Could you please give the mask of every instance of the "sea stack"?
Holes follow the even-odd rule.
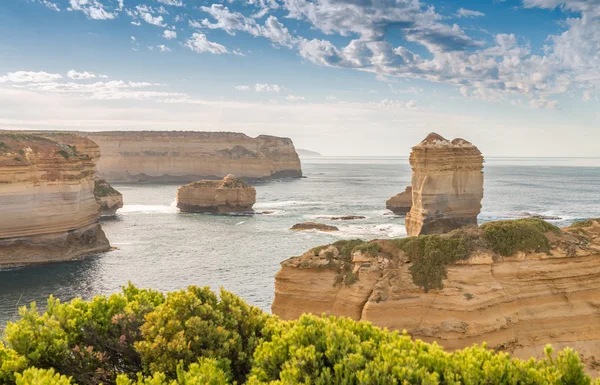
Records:
[[[100,149],[101,156],[97,164],[99,176],[111,183],[118,182],[152,182],[165,183],[169,182],[186,183],[197,180],[221,179],[230,173],[246,180],[267,180],[277,178],[302,178],[301,162],[291,139],[265,135],[261,135],[253,138],[242,133],[222,132],[176,131],[115,131],[105,132],[78,133],[97,143]]]
[[[17,265],[73,259],[84,255],[110,250],[110,245],[98,222],[99,207],[94,196],[95,160],[99,148],[90,140],[70,134],[52,134],[12,133],[0,132],[0,204],[2,215],[0,222],[0,265]]]
[[[431,133],[420,143],[413,147],[409,160],[412,168],[412,207],[405,220],[408,236],[445,233],[464,226],[477,225],[477,217],[481,209],[481,203],[483,196],[483,157],[480,151],[471,143],[463,139],[458,138],[450,141],[435,133]]]
[[[177,206],[181,212],[206,213],[253,213],[252,207],[256,200],[256,190],[251,186],[231,174],[226,176],[223,180],[202,180],[190,183],[183,186],[179,187],[177,194]]]
[[[111,217],[116,215],[117,210],[123,207],[123,201],[122,194],[111,186],[107,181],[101,178],[95,178],[95,184],[94,193],[96,200],[100,206],[100,215],[103,217]]]
[[[392,212],[397,215],[404,215],[408,213],[411,209],[412,205],[412,186],[407,186],[405,191],[396,195],[392,197],[386,201],[386,208]]]

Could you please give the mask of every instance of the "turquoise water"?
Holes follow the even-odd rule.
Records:
[[[167,291],[194,285],[208,285],[215,289],[221,287],[240,295],[250,303],[269,311],[273,296],[273,278],[282,260],[302,253],[315,246],[346,238],[360,238],[367,239],[406,236],[403,218],[386,215],[385,200],[404,189],[410,181],[410,169],[406,158],[323,158],[303,158],[303,167],[306,178],[257,184],[257,211],[275,211],[269,215],[239,216],[221,216],[178,213],[174,203],[177,185],[115,185],[124,195],[125,206],[120,212],[117,219],[103,222],[103,228],[116,250],[76,261],[0,270],[0,325],[15,317],[17,308],[32,301],[44,302],[50,293],[66,301],[77,296],[87,298],[97,294],[114,292],[129,281],[138,285]],[[484,201],[480,221],[519,217],[525,212],[561,217],[555,223],[561,227],[578,218],[600,217],[600,159],[518,158],[491,158],[486,160]],[[318,221],[338,225],[340,233],[294,232],[288,230],[293,224],[323,216],[344,214],[365,215],[366,219],[346,222]]]

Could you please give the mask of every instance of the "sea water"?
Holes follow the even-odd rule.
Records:
[[[123,195],[125,205],[115,219],[102,222],[103,229],[116,250],[74,261],[0,270],[0,330],[8,320],[16,319],[18,307],[37,301],[41,308],[50,294],[63,300],[112,293],[130,281],[139,286],[165,291],[180,289],[190,285],[209,286],[216,290],[222,287],[241,296],[250,303],[268,311],[274,295],[274,277],[281,261],[303,253],[313,247],[343,239],[359,238],[364,239],[406,237],[403,217],[391,215],[385,208],[385,201],[410,184],[411,173],[407,158],[340,158],[321,157],[302,159],[305,178],[273,181],[255,184],[257,195],[256,211],[269,213],[244,216],[189,214],[179,213],[174,203],[178,185],[128,184],[114,185]],[[479,218],[481,222],[493,220],[523,217],[525,212],[561,218],[550,221],[562,227],[577,219],[600,217],[600,159],[516,158],[491,158],[486,160],[483,208]],[[289,231],[293,224],[306,221],[317,221],[338,226],[341,231],[332,233]],[[320,218],[346,214],[366,216],[365,220],[335,221]]]

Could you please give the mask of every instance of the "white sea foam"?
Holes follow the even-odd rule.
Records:
[[[123,208],[119,209],[118,212],[120,214],[126,215],[130,213],[138,213],[161,214],[169,214],[176,213],[179,211],[177,207],[172,205],[124,205]]]
[[[330,202],[314,201],[309,201],[291,200],[289,201],[284,201],[262,202],[256,203],[254,206],[255,209],[284,208],[289,207],[316,206],[330,204]]]

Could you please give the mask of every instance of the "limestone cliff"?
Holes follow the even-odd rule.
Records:
[[[408,213],[411,209],[412,205],[412,186],[407,186],[404,192],[398,194],[392,197],[386,201],[386,208],[392,212],[397,215],[404,215]]]
[[[95,180],[94,192],[95,198],[100,207],[100,215],[103,217],[111,217],[116,215],[117,210],[123,207],[123,198],[121,193],[115,189],[107,182],[103,179],[97,177]]]
[[[228,175],[221,181],[205,180],[193,182],[179,187],[177,194],[177,207],[183,212],[216,213],[249,213],[253,212],[252,207],[256,200],[256,190],[233,175]]]
[[[511,352],[522,358],[541,352],[544,345],[550,343],[557,347],[572,346],[582,353],[590,367],[597,363],[594,357],[600,358],[600,219],[582,222],[561,230],[537,219],[489,223],[477,228],[460,229],[446,235],[432,235],[391,240],[361,241],[342,241],[312,249],[303,255],[285,260],[276,276],[273,313],[285,319],[293,319],[304,313],[326,313],[370,321],[379,326],[397,330],[405,329],[412,335],[427,341],[435,341],[452,350],[487,341],[490,347]]]
[[[110,246],[98,222],[99,208],[94,197],[95,157],[98,151],[96,145],[87,139],[67,134],[45,134],[0,132],[0,265],[13,265],[71,259],[87,254],[108,250]]]
[[[480,151],[474,145],[463,139],[456,139],[449,141],[437,134],[431,133],[419,144],[413,147],[409,160],[412,168],[412,207],[405,220],[408,235],[444,233],[463,226],[476,225],[483,195],[483,158]]]
[[[300,160],[290,139],[263,135],[253,138],[241,133],[215,132],[155,131],[126,132],[110,132],[81,133],[98,144],[102,156],[97,164],[100,176],[110,182],[134,182],[143,181],[166,182],[187,182],[203,179],[219,179],[229,174],[233,174],[244,179],[264,179],[302,176]]]

